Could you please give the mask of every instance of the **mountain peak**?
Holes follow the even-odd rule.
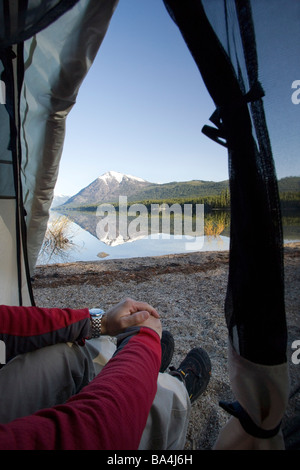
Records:
[[[114,171],[106,172],[65,202],[64,207],[79,206],[92,204],[94,205],[106,202],[112,203],[113,202],[117,202],[120,195],[128,197],[149,186],[151,183],[146,181],[141,178],[129,175]]]
[[[129,179],[141,182],[145,182],[146,181],[141,178],[137,177],[130,175],[129,175],[114,171],[110,171],[100,176],[98,179],[105,181],[106,183],[111,181],[113,179],[117,180],[119,184],[120,183],[121,183],[125,176],[125,179]]]

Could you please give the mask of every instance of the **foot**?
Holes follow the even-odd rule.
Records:
[[[206,389],[210,379],[211,373],[211,362],[209,357],[205,350],[201,348],[194,348],[188,353],[186,357],[181,363],[178,369],[171,367],[170,370],[170,374],[183,381],[187,389],[191,403],[193,403]]]

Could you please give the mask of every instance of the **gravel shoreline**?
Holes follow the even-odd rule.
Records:
[[[41,307],[51,307],[90,308],[98,306],[106,310],[127,296],[150,303],[160,312],[164,329],[168,329],[173,334],[175,341],[175,349],[172,364],[177,367],[188,351],[195,346],[202,346],[210,356],[212,364],[212,376],[206,392],[193,405],[185,449],[193,450],[212,449],[221,428],[228,420],[228,416],[219,406],[219,400],[234,400],[227,373],[227,329],[224,316],[224,306],[227,284],[229,251],[222,252],[201,252],[178,255],[98,261],[42,266],[38,266],[35,271],[33,285],[36,304]],[[300,365],[294,365],[291,360],[292,351],[291,344],[295,339],[300,339],[300,323],[299,319],[300,305],[300,242],[284,247],[285,271],[286,306],[289,335],[288,346],[292,397],[283,423],[289,423],[300,414],[299,388],[300,384]]]

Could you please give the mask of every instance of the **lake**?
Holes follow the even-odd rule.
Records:
[[[156,233],[149,235],[150,231],[141,231],[129,240],[125,240],[120,236],[110,239],[99,239],[99,229],[97,235],[97,226],[100,220],[94,213],[70,211],[63,214],[51,211],[48,228],[43,247],[40,253],[37,264],[49,264],[82,261],[94,261],[102,259],[114,259],[163,255],[185,253],[196,251],[220,251],[229,249],[229,230],[230,216],[228,212],[218,211],[205,216],[205,232],[211,235],[203,235],[203,229],[196,233],[192,232],[192,237],[180,234]],[[291,212],[283,215],[284,242],[300,241],[300,213]],[[57,232],[56,237],[59,242],[53,244],[53,237],[50,232]],[[209,227],[217,227],[216,233],[209,231]]]

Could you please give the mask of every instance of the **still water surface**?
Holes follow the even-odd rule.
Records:
[[[111,244],[107,244],[97,238],[96,228],[98,220],[94,215],[87,213],[73,213],[69,215],[61,214],[52,211],[48,226],[51,227],[54,222],[63,218],[68,221],[64,230],[64,236],[68,241],[64,247],[53,252],[52,248],[44,248],[39,255],[38,264],[49,264],[82,261],[96,261],[102,259],[114,259],[149,256],[157,256],[170,254],[189,253],[196,251],[220,251],[229,249],[229,226],[227,225],[220,235],[214,236],[195,236],[189,237],[181,235],[159,234],[146,236],[138,238],[133,241],[123,242],[116,240]],[[295,216],[293,220],[290,216],[288,226],[284,226],[284,236],[285,242],[300,241],[300,217]],[[283,224],[286,219],[283,216]]]

